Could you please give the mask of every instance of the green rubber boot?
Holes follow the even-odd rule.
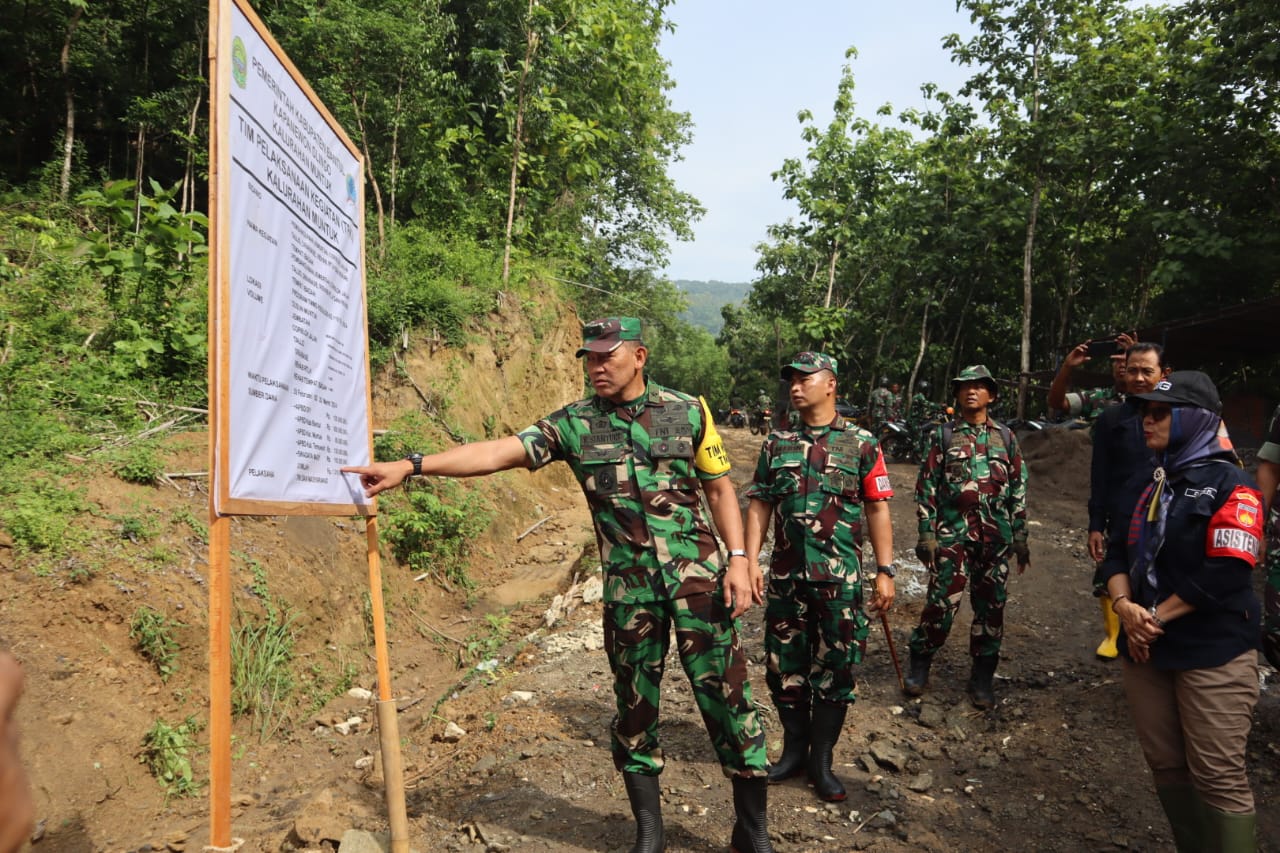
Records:
[[[1189,783],[1156,785],[1156,792],[1170,825],[1177,853],[1204,853],[1210,849],[1207,845],[1210,830],[1208,822],[1207,809],[1193,785]]]
[[[1256,853],[1256,813],[1227,813],[1211,807],[1205,807],[1208,826],[1207,844],[1204,849],[1218,853]]]

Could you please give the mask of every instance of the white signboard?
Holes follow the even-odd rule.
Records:
[[[220,511],[268,514],[349,512],[368,503],[355,477],[339,473],[340,466],[370,461],[369,388],[363,269],[362,160],[286,58],[270,45],[237,5],[232,4],[231,58],[221,66],[230,79],[222,129],[225,148],[219,157],[225,180],[223,239],[227,244],[218,276],[224,289],[219,311],[218,374],[220,420],[216,492]]]

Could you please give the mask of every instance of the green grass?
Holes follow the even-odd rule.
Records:
[[[182,624],[178,622],[169,620],[166,616],[145,605],[136,610],[131,620],[129,636],[135,641],[141,654],[153,663],[165,683],[178,668],[178,656],[180,646],[173,636],[174,629]]]
[[[164,789],[167,798],[193,796],[201,791],[201,783],[196,780],[189,756],[197,747],[196,736],[201,728],[193,716],[174,727],[160,718],[145,735],[140,759]]]

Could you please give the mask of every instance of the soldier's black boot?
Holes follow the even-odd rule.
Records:
[[[832,771],[834,747],[840,736],[847,712],[847,705],[830,703],[815,699],[813,706],[812,730],[807,771],[819,799],[830,802],[839,802],[846,799],[846,789]]]
[[[629,853],[661,853],[665,848],[664,830],[661,813],[661,795],[658,777],[628,772],[624,772],[624,783],[636,823],[636,841]]]
[[[984,710],[992,709],[995,705],[995,699],[993,689],[993,680],[998,661],[998,655],[983,655],[973,659],[971,673],[968,685],[968,695],[974,707]]]
[[[731,853],[774,853],[767,831],[767,803],[768,779],[764,777],[746,778],[732,777],[733,796],[736,819],[731,838]]]
[[[929,673],[933,657],[917,653],[913,651],[910,657],[909,671],[904,680],[902,690],[905,695],[914,697],[922,695],[928,685]]]
[[[803,706],[794,708],[777,707],[778,713],[784,734],[784,743],[782,755],[769,769],[768,782],[775,783],[806,773],[810,742],[810,709],[807,703]]]

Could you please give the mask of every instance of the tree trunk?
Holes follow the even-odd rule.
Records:
[[[920,325],[919,345],[918,352],[911,371],[910,376],[903,395],[904,404],[903,409],[903,418],[909,418],[911,414],[911,400],[919,369],[925,355],[929,341],[928,330],[928,318],[932,300],[926,301]]]
[[[512,146],[512,159],[510,175],[508,207],[505,231],[502,280],[504,286],[508,283],[510,271],[510,262],[514,219],[517,193],[527,78],[538,43],[538,34],[531,26],[527,33],[526,52],[519,79],[517,95],[517,108]],[[530,16],[531,14],[534,0],[530,0]]]
[[[385,258],[386,245],[385,216],[380,188],[372,166],[372,160],[368,144],[368,137],[365,130],[362,108],[355,96],[355,92],[350,92],[354,112],[361,141],[361,146],[365,159],[365,168],[370,185],[373,189],[377,214],[378,240],[378,257],[380,261]]]
[[[398,133],[402,116],[402,98],[404,78],[402,71],[397,80],[397,89],[395,101],[395,118],[392,124],[392,144],[390,164],[389,228],[394,232],[396,225],[396,200],[398,177]]]
[[[60,56],[60,65],[65,87],[65,125],[63,145],[63,160],[59,188],[59,199],[65,202],[69,194],[75,136],[75,109],[72,82],[69,71],[69,54],[73,36],[84,11],[82,7],[76,7],[66,30],[64,41]]]
[[[1023,306],[1016,418],[1025,419],[1030,363],[1030,350],[1032,307],[1032,265],[1037,219],[1042,189],[1043,169],[1041,153],[1036,151],[1037,163],[1033,185],[1024,246],[1023,271]],[[1033,94],[1031,110],[1031,125],[1034,133],[1038,128],[1039,95],[1038,82],[1040,68],[1039,63],[1040,44],[1038,39],[1033,49],[1032,63],[1033,79]]]
[[[1026,401],[1030,368],[1030,350],[1032,307],[1032,260],[1040,199],[1042,178],[1038,169],[1034,181],[1024,248],[1023,271],[1023,303],[1020,360],[1020,371],[1018,379],[1018,393],[1016,415],[1017,419],[1025,419]]]

